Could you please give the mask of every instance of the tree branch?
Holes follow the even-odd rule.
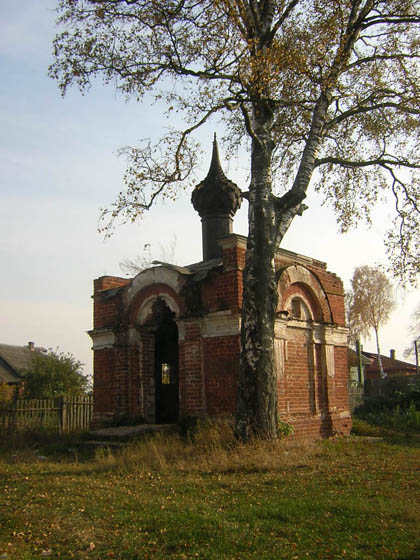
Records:
[[[381,55],[377,54],[361,58],[352,63],[348,64],[348,70],[371,62],[375,62],[381,60],[388,61],[398,61],[402,60],[407,59],[415,60],[420,58],[420,55],[411,54],[405,53],[398,53],[400,54],[388,55]]]
[[[361,105],[356,108],[351,109],[343,113],[337,117],[326,122],[325,126],[327,130],[331,130],[334,126],[354,116],[376,111],[382,109],[390,108],[391,109],[395,109],[403,113],[416,116],[420,115],[420,109],[411,108],[404,106],[403,107],[403,103],[387,102],[382,103],[378,103],[370,106],[363,106]]]
[[[283,24],[285,20],[289,17],[294,8],[299,2],[299,0],[291,0],[284,10],[279,19],[276,21],[271,30],[264,39],[264,44],[268,44],[272,41],[276,34]]]
[[[384,25],[410,24],[420,24],[420,16],[416,14],[401,16],[394,16],[390,15],[386,16],[375,16],[370,18],[366,18],[361,26],[362,31],[363,30],[373,26]]]
[[[248,110],[246,108],[244,103],[240,103],[239,107],[240,107],[242,114],[244,119],[245,127],[250,137],[259,145],[262,150],[263,148],[263,143],[258,136],[255,131],[252,125],[251,118],[250,118]]]
[[[390,159],[378,158],[366,161],[357,161],[347,160],[343,158],[335,157],[323,157],[315,160],[315,167],[327,164],[333,164],[348,168],[355,167],[365,167],[377,165],[386,168],[387,165],[404,167],[412,169],[420,169],[420,165],[416,164],[406,161],[394,158]]]

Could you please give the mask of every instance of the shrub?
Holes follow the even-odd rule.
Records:
[[[392,410],[398,408],[407,409],[413,402],[417,410],[420,410],[420,380],[412,377],[408,378],[404,377],[390,377],[380,381],[380,394],[376,396],[370,396],[365,398],[363,404],[358,409],[362,413],[375,412],[383,410]]]
[[[394,430],[407,433],[408,432],[420,431],[420,381],[417,377],[413,378],[394,378],[390,377],[383,381],[380,386],[381,394],[377,396],[365,398],[363,404],[356,408],[353,413],[355,419],[362,420],[372,425],[385,427]]]
[[[8,384],[4,382],[0,382],[0,405],[11,402],[13,399],[16,392],[16,387]]]
[[[416,404],[412,402],[408,407],[400,407],[398,404],[394,409],[384,407],[380,408],[376,408],[359,407],[355,412],[355,419],[363,420],[371,425],[382,426],[402,432],[411,432],[420,431],[420,411],[417,411]]]
[[[374,426],[365,421],[358,418],[353,418],[352,427],[351,433],[355,435],[361,436],[376,437],[381,435],[380,429],[378,426]]]
[[[294,433],[294,427],[290,424],[280,419],[278,421],[278,434],[279,438],[284,438]]]
[[[89,388],[89,380],[82,372],[82,363],[80,362],[70,354],[55,352],[50,350],[46,353],[34,353],[30,364],[24,372],[25,383],[24,386],[24,397],[41,399],[44,398],[53,398],[66,394],[79,395],[85,393]]]

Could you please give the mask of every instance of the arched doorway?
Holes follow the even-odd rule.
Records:
[[[179,394],[178,371],[178,329],[174,318],[174,314],[162,299],[158,297],[153,306],[156,329],[154,333],[155,337],[155,354],[154,358],[156,419],[156,423],[169,423],[177,421],[179,412]]]

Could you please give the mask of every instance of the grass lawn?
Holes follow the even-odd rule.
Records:
[[[260,443],[247,447],[227,446],[211,437],[207,443],[185,444],[173,437],[130,446],[119,455],[103,452],[92,458],[78,458],[75,451],[64,454],[53,453],[43,458],[39,450],[4,452],[0,457],[0,559],[76,558],[81,559],[257,559],[384,559],[420,560],[420,448],[413,445],[332,440],[307,447],[286,447],[284,442],[273,444]]]

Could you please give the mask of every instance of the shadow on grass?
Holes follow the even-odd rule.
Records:
[[[407,447],[416,449],[420,449],[420,434],[409,434],[411,433],[406,434],[397,432],[397,433],[390,435],[384,436],[383,438],[385,442],[391,445],[395,445]],[[420,555],[418,559],[420,560]]]
[[[398,558],[397,560],[420,560],[420,548],[417,548],[417,547],[408,555],[406,555]]]
[[[357,417],[353,417],[353,423],[352,434],[361,437],[380,437],[387,443],[393,445],[400,445],[412,448],[420,448],[420,433],[415,431],[400,431],[379,425],[375,424],[369,423],[362,419]]]

